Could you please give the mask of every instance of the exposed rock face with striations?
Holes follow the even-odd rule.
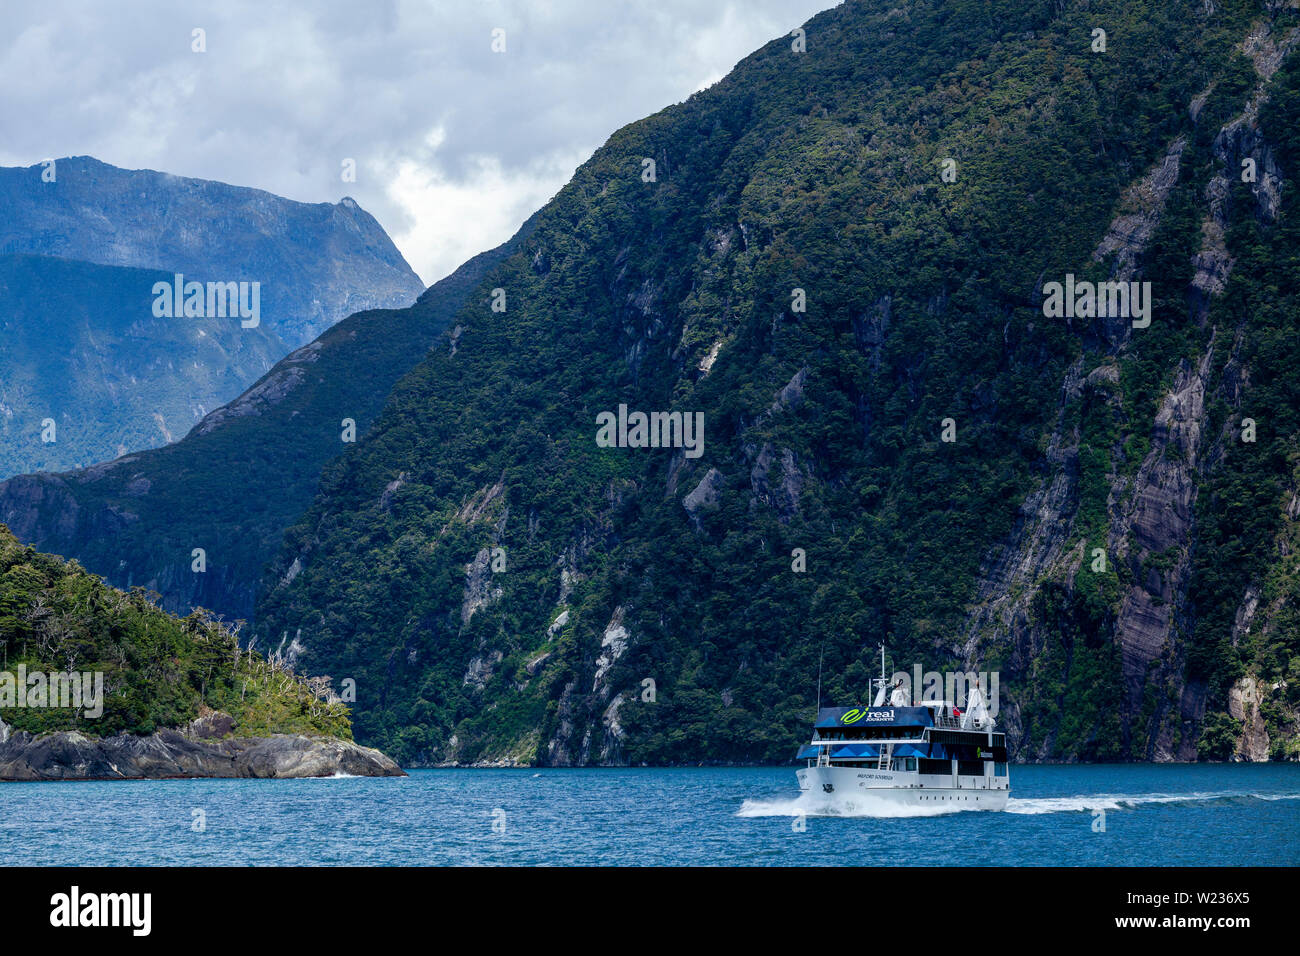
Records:
[[[1119,655],[1099,706],[1110,709],[1123,746],[1112,751],[1140,759],[1193,760],[1207,751],[1200,733],[1210,704],[1207,674],[1189,672],[1188,659],[1198,630],[1194,600],[1198,497],[1213,470],[1223,469],[1227,447],[1235,443],[1238,426],[1229,420],[1213,430],[1208,414],[1212,402],[1243,415],[1241,347],[1246,317],[1218,310],[1235,264],[1225,242],[1234,188],[1248,164],[1256,171],[1248,183],[1254,218],[1266,227],[1277,220],[1280,178],[1273,144],[1260,124],[1260,107],[1268,101],[1270,81],[1300,36],[1292,27],[1278,40],[1266,21],[1254,22],[1238,49],[1248,56],[1257,74],[1238,110],[1209,138],[1213,167],[1208,179],[1190,183],[1198,229],[1193,234],[1185,298],[1188,319],[1205,330],[1204,350],[1179,361],[1150,421],[1142,458],[1128,457],[1118,444],[1106,450],[1104,538],[1086,539],[1103,531],[1080,517],[1078,425],[1066,425],[1065,408],[1081,394],[1069,381],[1062,394],[1061,415],[1048,447],[1049,477],[1026,501],[1015,534],[988,555],[964,654],[969,663],[1004,645],[1013,673],[1022,678],[1035,673],[1052,650],[1059,619],[1043,612],[1045,596],[1054,589],[1072,600],[1095,571],[1092,547],[1105,540],[1101,561],[1120,562],[1113,618],[1104,624]],[[1163,159],[1129,190],[1093,258],[1110,262],[1112,278],[1129,281],[1148,254],[1179,176],[1188,136],[1174,139]],[[1254,676],[1241,677],[1229,693],[1229,716],[1239,723],[1235,756],[1253,761],[1270,759],[1269,739],[1257,703],[1270,692],[1277,721],[1296,735],[1295,699],[1282,684],[1264,688]],[[1020,700],[1011,701],[1006,717],[1022,759],[1060,754],[1060,742],[1051,732],[1027,727]],[[1088,375],[1088,382],[1110,381],[1101,402],[1109,418],[1123,419],[1117,359],[1109,356]],[[1127,323],[1103,322],[1103,334],[1122,360],[1138,342]],[[1254,614],[1262,581],[1250,582],[1231,642],[1236,646]],[[1211,91],[1207,89],[1192,106],[1194,123]],[[1277,616],[1290,602],[1280,595],[1270,614]],[[1140,434],[1145,423],[1137,420],[1126,427]]]

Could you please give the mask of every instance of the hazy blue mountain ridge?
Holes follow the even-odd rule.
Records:
[[[424,288],[377,222],[349,198],[335,204],[301,204],[258,190],[146,171],[122,170],[83,156],[44,166],[0,169],[0,392],[0,476],[89,465],[131,451],[163,445],[184,435],[201,417],[236,396],[284,356],[353,312],[410,305]],[[179,274],[184,296],[199,282],[201,310],[157,290],[175,286]]]
[[[164,608],[182,614],[199,605],[232,620],[251,618],[264,566],[278,551],[284,530],[309,506],[323,465],[355,446],[342,440],[349,418],[359,439],[377,415],[394,383],[425,355],[488,269],[514,250],[532,228],[531,220],[508,243],[475,257],[431,287],[407,310],[369,310],[349,317],[279,361],[236,399],[212,411],[183,438],[165,447],[138,452],[80,470],[17,476],[0,483],[0,517],[24,543],[74,558],[118,587],[144,586],[160,593]],[[208,565],[203,573],[193,571],[192,550],[204,548]]]

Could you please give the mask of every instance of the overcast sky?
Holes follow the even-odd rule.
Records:
[[[423,281],[431,284],[474,254],[506,240],[619,127],[685,98],[723,77],[737,61],[770,39],[787,33],[836,0],[454,0],[221,0],[217,2],[44,0],[5,3],[0,32],[0,165],[30,166],[45,159],[86,154],[121,167],[151,169],[261,188],[296,200],[331,203],[349,194],[379,219]],[[341,180],[342,162],[356,160],[356,182]],[[505,30],[505,53],[493,53],[493,30]],[[195,28],[205,31],[206,53],[193,52]]]

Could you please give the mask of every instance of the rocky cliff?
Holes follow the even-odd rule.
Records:
[[[339,776],[404,776],[402,769],[379,751],[335,738],[286,735],[252,738],[207,739],[173,730],[163,730],[147,736],[120,735],[94,739],[73,731],[34,736],[27,732],[0,733],[0,781],[113,780],[185,778],[294,778]]]
[[[1213,121],[1201,111],[1214,89],[1210,85],[1188,105],[1194,131],[1174,138],[1165,154],[1128,190],[1092,259],[1108,264],[1111,278],[1128,282],[1156,243],[1181,261],[1167,295],[1196,334],[1196,344],[1165,370],[1142,369],[1149,382],[1133,385],[1146,342],[1127,324],[1098,328],[1107,352],[1071,370],[1060,394],[1042,479],[1023,504],[1014,533],[987,554],[963,651],[966,664],[997,651],[1015,679],[1038,690],[1012,699],[1006,721],[1023,759],[1068,754],[1194,761],[1198,755],[1253,760],[1296,755],[1297,704],[1294,659],[1288,651],[1279,660],[1278,625],[1290,619],[1295,598],[1286,567],[1294,532],[1295,475],[1289,466],[1271,468],[1261,496],[1222,493],[1234,470],[1255,458],[1253,420],[1268,406],[1263,395],[1246,396],[1251,363],[1262,381],[1271,362],[1249,363],[1249,336],[1268,336],[1267,323],[1227,297],[1237,262],[1226,237],[1251,231],[1271,244],[1288,245],[1290,229],[1279,229],[1280,152],[1295,156],[1287,124],[1296,104],[1293,72],[1276,109],[1268,109],[1276,72],[1300,41],[1300,29],[1254,20],[1236,48],[1251,68]],[[1257,560],[1242,561],[1242,541],[1226,553],[1210,528],[1222,523],[1225,510],[1258,508],[1268,532],[1247,546]],[[1205,579],[1210,566],[1234,579],[1231,622],[1208,620]],[[1247,638],[1264,588],[1274,596],[1264,616],[1272,650]],[[1273,440],[1290,447],[1295,434],[1274,416]],[[1287,301],[1289,285],[1270,290],[1271,308]],[[1051,718],[1066,710],[1084,718],[1062,726]],[[1260,682],[1260,665],[1267,660],[1277,677]],[[1143,393],[1153,414],[1125,398]],[[1243,280],[1237,294],[1259,282],[1256,276]],[[1183,218],[1180,233],[1165,213]],[[1226,639],[1236,653],[1217,653]]]

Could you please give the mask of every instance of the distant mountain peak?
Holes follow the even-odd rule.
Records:
[[[263,283],[264,309],[275,333],[292,349],[306,343],[340,319],[363,309],[405,307],[425,290],[421,281],[374,217],[349,196],[337,202],[309,203],[288,199],[260,189],[146,169],[124,169],[87,155],[53,160],[53,182],[43,179],[47,161],[27,167],[0,167],[0,201],[7,213],[0,225],[0,253],[29,253],[75,259],[97,264],[171,270],[202,279],[224,281],[253,280]]]
[[[74,156],[21,168],[0,168],[0,363],[0,476],[39,470],[59,471],[165,443],[187,432],[203,414],[236,397],[284,355],[312,340],[348,315],[372,309],[408,307],[425,289],[378,222],[349,196],[336,203],[301,203],[262,190],[148,170],[125,170],[89,156]],[[237,288],[256,309],[235,322],[212,288]],[[194,282],[205,291],[203,309],[176,308]],[[171,283],[177,290],[160,310],[157,287]]]

